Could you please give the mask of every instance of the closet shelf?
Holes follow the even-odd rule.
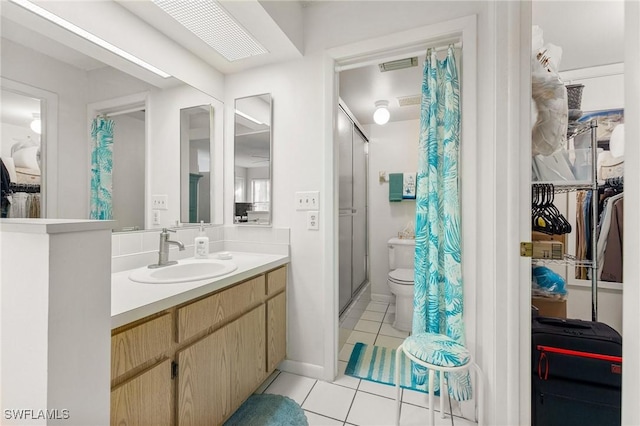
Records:
[[[532,259],[532,264],[558,265],[564,266],[587,267],[595,268],[595,264],[590,260],[583,260],[577,259],[574,255],[565,254],[563,259],[542,259],[536,258]]]

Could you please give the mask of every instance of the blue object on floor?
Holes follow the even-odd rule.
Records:
[[[308,426],[308,422],[303,410],[295,401],[285,396],[272,394],[254,394],[248,398],[224,425],[227,426]]]
[[[414,390],[419,392],[428,393],[427,387],[427,383],[418,384],[411,373],[412,369],[412,363],[408,358],[402,357],[400,367],[395,366],[395,359],[396,349],[393,349],[380,346],[370,345],[359,342],[354,347],[344,374],[350,376],[386,385],[395,386],[395,381],[394,376],[396,368],[400,368],[400,386],[407,389]],[[434,395],[439,395],[439,390],[436,390]]]

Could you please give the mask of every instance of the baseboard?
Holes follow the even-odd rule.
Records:
[[[381,302],[392,304],[396,303],[395,302],[395,298],[393,295],[377,294],[372,293],[371,295],[371,299],[372,301]]]
[[[318,365],[289,360],[284,360],[279,364],[277,368],[282,371],[290,373],[304,376],[322,380],[329,380],[329,378],[325,377],[325,368]],[[332,380],[335,378],[331,378],[331,382]]]

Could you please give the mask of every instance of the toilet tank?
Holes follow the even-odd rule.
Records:
[[[408,239],[392,238],[388,241],[389,261],[389,266],[390,270],[402,268],[407,269],[413,269],[414,265],[415,245],[415,239]]]

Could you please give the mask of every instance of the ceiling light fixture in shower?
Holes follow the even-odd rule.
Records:
[[[390,118],[390,113],[388,109],[389,102],[385,100],[380,100],[375,102],[376,109],[373,115],[373,119],[377,124],[382,125],[386,124]]]

